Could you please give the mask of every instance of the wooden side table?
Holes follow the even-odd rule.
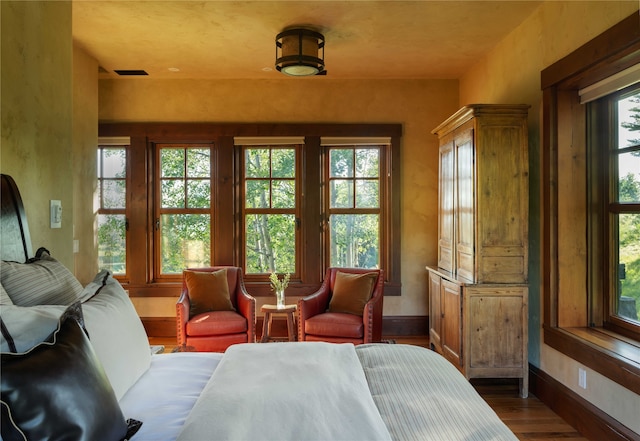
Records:
[[[294,315],[298,305],[286,305],[280,309],[275,305],[264,304],[261,308],[261,310],[264,314],[264,319],[262,336],[261,340],[262,344],[271,340],[277,340],[270,336],[273,317],[273,314],[286,314],[288,333],[288,341],[296,341],[295,315]]]

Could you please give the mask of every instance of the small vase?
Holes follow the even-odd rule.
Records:
[[[280,309],[284,308],[285,306],[285,295],[284,290],[277,290],[276,292],[277,308]]]

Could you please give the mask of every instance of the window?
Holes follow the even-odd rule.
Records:
[[[542,229],[541,266],[544,343],[635,393],[640,393],[640,384],[637,380],[640,373],[640,328],[624,305],[637,294],[634,271],[637,266],[637,224],[639,203],[633,193],[633,182],[638,180],[637,168],[632,169],[631,178],[625,167],[634,163],[638,152],[637,141],[626,141],[639,138],[633,130],[630,137],[627,128],[639,122],[622,107],[637,98],[638,79],[632,79],[640,70],[640,42],[637,13],[632,15],[541,72],[543,94],[541,175],[543,183],[541,197]]]
[[[382,209],[384,203],[381,199],[381,146],[342,146],[340,147],[328,147],[327,191],[326,195],[329,232],[327,239],[327,248],[329,252],[329,266],[372,268],[379,268],[381,264],[380,260],[381,234],[383,222]]]
[[[116,145],[120,142],[128,143],[128,140],[114,140],[102,139],[97,152],[98,193],[97,228],[98,258],[98,267],[110,270],[113,274],[121,277],[126,275],[127,271],[126,245],[127,229],[126,197],[127,193],[127,145]]]
[[[183,145],[157,144],[158,181],[155,228],[155,241],[157,272],[158,277],[179,274],[186,268],[209,266],[211,253],[212,202],[211,197],[211,145]]]
[[[601,241],[605,250],[602,265],[602,283],[591,287],[592,302],[591,323],[622,333],[630,332],[640,335],[640,132],[640,86],[631,87],[588,104],[588,120],[593,127],[589,131],[590,156],[594,165],[590,169],[589,182],[601,188],[588,193],[594,195],[596,201],[602,200],[600,216],[590,227],[594,230],[601,231],[602,238],[594,237],[595,242],[588,247],[595,252],[599,249],[597,242]],[[603,224],[600,230],[595,223]]]
[[[175,297],[180,295],[182,270],[189,267],[228,265],[243,267],[246,286],[253,296],[271,296],[268,273],[291,273],[290,289],[299,297],[319,289],[328,266],[354,266],[383,269],[385,273],[385,295],[400,295],[400,175],[392,169],[400,163],[401,124],[281,124],[185,123],[103,123],[98,131],[101,136],[129,136],[124,160],[126,167],[126,217],[122,218],[127,240],[121,247],[126,250],[127,264],[125,284],[130,296]]]
[[[243,246],[244,256],[244,269],[246,274],[287,273],[298,276],[297,264],[300,251],[298,228],[300,221],[298,209],[297,156],[298,147],[294,145],[278,145],[276,146],[259,146],[243,147],[243,206],[244,242]]]

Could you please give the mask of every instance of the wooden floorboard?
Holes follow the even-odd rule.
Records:
[[[517,380],[482,380],[471,380],[472,384],[478,392],[492,408],[505,424],[512,430],[519,440],[534,441],[589,441],[533,395],[525,399],[520,398]],[[384,336],[384,339],[393,340],[397,343],[429,347],[428,336]],[[149,337],[151,345],[165,345],[165,352],[169,352],[175,348],[176,344],[175,338],[169,338]]]

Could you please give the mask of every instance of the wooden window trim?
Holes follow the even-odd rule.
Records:
[[[565,289],[560,296],[561,275],[566,277],[567,268],[562,268],[560,262],[561,244],[559,240],[559,187],[560,166],[558,162],[559,149],[583,148],[586,140],[586,114],[578,99],[578,89],[600,80],[640,62],[640,15],[636,12],[578,49],[541,72],[541,83],[543,92],[542,143],[542,251],[543,333],[546,344],[636,393],[640,393],[640,342],[601,328],[590,327],[587,311],[588,294],[587,290],[589,269],[600,262],[584,262],[584,282],[577,279],[579,286],[575,289]]]
[[[215,161],[227,167],[217,167],[214,177],[216,191],[214,212],[220,213],[232,207],[236,214],[241,203],[239,193],[235,190],[240,183],[240,165],[234,147],[234,137],[301,136],[305,138],[304,148],[305,152],[304,183],[304,196],[301,207],[302,215],[307,219],[318,219],[318,225],[303,224],[301,235],[304,253],[304,262],[300,271],[304,283],[295,286],[290,285],[290,295],[296,296],[311,293],[319,287],[324,276],[324,262],[315,243],[320,240],[319,225],[321,206],[319,186],[321,169],[321,137],[390,137],[392,148],[388,149],[388,166],[392,173],[387,188],[390,198],[391,220],[386,233],[392,246],[389,252],[389,261],[386,270],[385,296],[401,295],[400,145],[402,130],[402,124],[263,123],[167,123],[105,122],[99,124],[99,136],[129,136],[131,140],[131,191],[134,196],[132,201],[130,230],[131,244],[143,257],[128,260],[131,264],[131,277],[126,287],[132,297],[171,297],[179,295],[181,283],[158,283],[152,279],[153,272],[148,263],[153,254],[152,243],[147,237],[148,232],[152,231],[153,213],[143,197],[154,192],[153,169],[147,165],[154,163],[146,146],[151,143],[212,143],[217,147]],[[240,265],[240,257],[238,253],[241,237],[233,233],[239,229],[240,216],[235,215],[217,219],[213,236],[214,243],[220,243],[220,239],[234,238],[234,246],[214,247],[212,260],[219,265]],[[267,283],[260,283],[250,287],[252,294],[259,296],[272,295]]]

